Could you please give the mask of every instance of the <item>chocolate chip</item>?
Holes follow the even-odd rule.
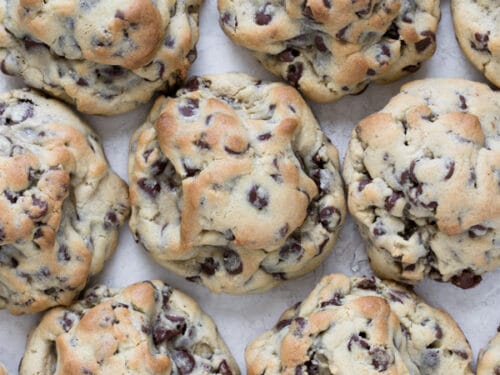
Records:
[[[87,80],[81,77],[76,81],[77,86],[78,85],[84,87],[89,86],[89,84]]]
[[[370,278],[365,278],[356,284],[356,287],[360,289],[367,290],[376,290],[376,282],[374,277],[368,277]]]
[[[399,191],[394,191],[390,196],[386,197],[384,207],[387,211],[391,211],[393,207],[394,207],[396,203],[400,198],[404,197],[404,195],[403,193]]]
[[[187,98],[186,100],[186,104],[178,107],[179,111],[182,115],[186,117],[190,117],[194,115],[196,110],[199,108],[199,100],[197,99]]]
[[[391,360],[391,356],[387,353],[387,351],[381,348],[374,348],[369,351],[372,358],[372,365],[377,371],[382,372],[386,371],[388,368]]]
[[[331,9],[331,1],[329,0],[323,0],[323,3],[326,8]]]
[[[288,233],[289,227],[288,223],[286,223],[279,229],[278,233],[281,238],[284,238]]]
[[[369,350],[370,348],[370,344],[369,346],[368,342],[363,339],[358,335],[355,334],[351,336],[347,345],[348,350],[351,351],[352,351],[352,347],[354,343],[356,343],[361,346],[362,349]]]
[[[281,247],[278,253],[280,260],[288,262],[296,262],[301,259],[304,252],[304,250],[300,243],[294,240],[289,240]]]
[[[318,50],[319,51],[323,53],[328,51],[328,49],[322,37],[318,35],[314,37],[314,43],[316,47]]]
[[[358,192],[359,192],[363,191],[366,186],[372,182],[372,180],[370,179],[363,179],[358,182]]]
[[[309,6],[306,6],[303,10],[303,12],[302,12],[305,17],[311,20],[314,20],[314,16],[312,10],[313,9]]]
[[[479,236],[482,236],[486,234],[488,230],[488,228],[482,225],[476,225],[469,228],[468,235],[471,238],[475,238]]]
[[[167,48],[172,49],[175,45],[175,41],[174,37],[170,36],[167,36],[164,42],[164,44]]]
[[[489,40],[489,31],[487,34],[477,33],[474,34],[475,41],[471,41],[470,46],[475,50],[482,52],[489,52],[488,44]]]
[[[381,228],[383,227],[377,226],[373,229],[373,234],[376,236],[381,236],[385,234],[386,234],[386,233],[385,229]]]
[[[227,229],[224,233],[224,238],[229,241],[234,241],[235,239],[235,237],[233,231],[231,229]]]
[[[115,18],[122,19],[120,20],[125,20],[125,15],[123,11],[121,10],[117,10],[115,14]]]
[[[272,133],[270,132],[266,132],[268,133],[259,134],[261,135],[257,136],[257,139],[261,141],[265,141],[270,139],[272,137]]]
[[[193,370],[195,366],[195,360],[191,354],[185,350],[174,350],[171,352],[173,361],[177,368],[179,375],[190,374]]]
[[[459,95],[460,104],[460,108],[464,110],[467,109],[467,106],[465,97],[463,95]]]
[[[350,23],[339,30],[335,35],[335,37],[341,41],[346,42],[345,34],[350,25]]]
[[[197,56],[197,50],[195,46],[193,49],[189,51],[186,57],[189,63],[192,64],[196,60]]]
[[[342,300],[341,302],[342,296],[342,295],[338,293],[335,293],[333,297],[329,300],[321,302],[320,307],[324,308],[323,307],[332,305],[337,306],[341,306],[342,304]]]
[[[300,55],[300,51],[297,50],[293,48],[288,48],[278,54],[278,59],[282,62],[291,62],[297,57]]]
[[[391,52],[388,46],[384,44],[383,44],[381,48],[381,54],[385,56],[389,57],[391,56]]]
[[[417,72],[420,68],[420,63],[419,63],[415,65],[409,65],[402,68],[402,70],[408,72],[412,73]]]
[[[459,356],[463,359],[467,360],[468,359],[468,355],[465,351],[459,350],[452,350],[453,353]],[[500,366],[498,369],[500,370]]]
[[[30,213],[29,216],[32,219],[39,219],[46,215],[48,210],[48,203],[45,201],[39,198],[34,195],[31,196],[33,206],[37,207],[38,209],[36,213]]]
[[[194,91],[198,90],[200,85],[199,78],[200,77],[195,76],[193,77],[187,81],[183,87],[189,91]]]
[[[233,375],[233,374],[229,366],[226,361],[227,360],[222,360],[220,364],[219,365],[218,370],[217,370],[220,375]]]
[[[430,45],[432,41],[431,38],[429,38],[427,37],[415,43],[415,45],[417,52],[421,53],[422,52]]]
[[[366,75],[370,76],[374,76],[376,73],[376,71],[374,69],[370,68],[368,68],[366,74]]]
[[[65,332],[67,332],[72,328],[73,324],[74,323],[72,319],[70,319],[69,314],[68,312],[65,312],[61,318],[59,320],[61,326]]]
[[[168,164],[168,161],[163,159],[159,159],[152,163],[150,169],[151,173],[153,176],[157,176],[161,175],[164,171]]]
[[[297,86],[302,76],[303,72],[303,65],[301,62],[294,64],[288,66],[286,80],[291,84],[294,86]]]
[[[208,276],[213,276],[219,268],[219,264],[211,257],[207,258],[205,258],[203,263],[200,264],[200,271]]]
[[[267,7],[271,4],[267,3],[256,12],[255,17],[255,23],[260,26],[267,25],[271,22],[272,18],[273,18],[271,14],[267,13]]]
[[[10,190],[6,190],[4,191],[4,195],[9,201],[9,202],[13,204],[17,202],[19,196],[17,192],[14,192]]]
[[[445,177],[445,181],[446,180],[450,178],[451,178],[454,173],[455,166],[455,162],[453,161],[449,161],[446,163],[446,167],[448,171]]]
[[[172,294],[172,289],[169,287],[164,287],[161,292],[162,298],[162,308],[166,310],[169,308],[169,304],[170,298]]]
[[[281,320],[276,324],[276,328],[278,331],[290,325],[292,321],[292,319],[283,319],[285,320]]]
[[[230,249],[226,249],[223,254],[223,265],[226,272],[232,275],[236,275],[241,273],[243,270],[243,263],[242,263],[240,255],[235,251]]]
[[[59,262],[67,262],[71,260],[71,257],[68,250],[67,246],[63,244],[62,243],[59,247],[57,254],[57,258]]]
[[[161,187],[159,183],[153,180],[150,180],[146,178],[140,178],[137,183],[140,188],[149,195],[154,198],[160,193],[161,189]]]
[[[248,200],[256,209],[261,210],[267,206],[269,202],[269,194],[261,186],[257,185],[253,185],[248,194]]]
[[[108,230],[116,229],[119,225],[118,217],[117,216],[115,211],[108,211],[105,216],[104,221],[104,229],[110,231]]]
[[[200,149],[210,150],[211,148],[207,141],[204,138],[202,133],[202,136],[197,140],[196,140],[194,144]]]
[[[451,282],[455,285],[463,289],[468,289],[474,287],[479,284],[482,280],[482,276],[474,274],[472,270],[468,269],[464,269],[460,275],[456,275],[451,278]]]
[[[335,214],[339,216],[339,220],[336,222],[340,221],[340,211],[336,208],[332,206],[328,206],[323,208],[319,211],[319,220],[321,224],[325,229],[329,231],[333,231],[331,217]]]

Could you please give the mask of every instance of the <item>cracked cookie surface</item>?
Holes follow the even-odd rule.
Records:
[[[274,328],[258,337],[247,346],[245,354],[248,375],[297,374],[334,374],[339,375],[362,374],[415,374],[437,375],[454,374],[472,375],[471,367],[472,351],[460,328],[446,312],[431,307],[410,291],[392,282],[383,282],[377,278],[349,277],[338,274],[333,274],[323,278],[305,300],[284,312]]]
[[[353,131],[345,161],[343,175],[348,187],[348,205],[366,242],[372,268],[380,276],[414,284],[426,276],[443,281],[449,281],[462,288],[474,287],[481,279],[480,274],[500,267],[500,93],[492,91],[487,85],[459,79],[429,79],[413,82],[403,86],[400,94],[394,97],[384,109],[362,120]]]
[[[478,358],[477,371],[477,375],[500,375],[500,325],[497,330],[499,333],[491,339],[487,346],[480,351]]]
[[[215,292],[244,293],[268,290],[287,279],[303,275],[318,266],[331,251],[346,214],[337,150],[322,133],[311,111],[295,89],[281,83],[265,83],[243,74],[235,73],[192,78],[173,98],[159,98],[146,122],[132,137],[129,163],[129,174],[132,211],[130,226],[135,237],[157,262],[192,281],[200,282]]]
[[[32,90],[15,90],[0,96],[0,308],[6,308],[13,314],[37,312],[59,304],[68,305],[84,287],[88,278],[102,269],[104,261],[112,255],[117,244],[119,227],[123,224],[129,213],[128,193],[126,184],[110,169],[98,139],[94,132],[71,111],[59,102],[46,98]]]
[[[1,0],[0,5],[0,68],[4,74],[20,76],[30,85],[76,105],[79,111],[86,113],[110,115],[128,111],[148,101],[157,90],[173,88],[183,81],[191,64],[196,59],[196,43],[198,39],[198,12],[202,0],[107,0],[70,0],[58,1],[26,0]]]
[[[382,83],[392,81],[419,69],[421,63],[432,56],[436,47],[436,32],[440,15],[439,0],[354,0],[278,0],[266,1],[218,0],[220,23],[225,33],[235,42],[253,51],[258,60],[269,70],[297,87],[309,98],[318,101],[334,101],[345,95],[360,93],[373,81]]]
[[[467,57],[474,65],[478,69],[484,74],[487,79],[498,87],[500,87],[500,3],[496,0],[451,0],[451,6],[456,36],[462,49]]]
[[[37,327],[31,332],[20,367],[20,375],[56,375],[91,374],[95,375],[122,374],[132,375],[199,374],[239,375],[239,370],[231,354],[220,336],[212,319],[204,313],[193,299],[159,281],[144,281],[120,290],[99,286],[87,290],[82,300],[66,308],[58,307],[46,313]]]

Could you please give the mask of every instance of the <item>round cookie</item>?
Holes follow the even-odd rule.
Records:
[[[96,375],[119,374],[141,374],[162,375],[203,374],[238,375],[240,372],[231,354],[220,336],[212,319],[204,313],[192,298],[158,281],[144,281],[120,290],[110,289],[104,286],[98,286],[88,290],[82,300],[67,308],[58,307],[47,312],[39,324],[31,333],[28,339],[25,353],[20,365],[19,375],[56,375],[91,374]]]
[[[428,276],[439,281],[449,281],[462,288],[470,288],[480,282],[482,273],[492,270],[500,265],[500,93],[492,91],[487,85],[459,79],[426,79],[403,85],[400,94],[395,97],[380,111],[362,120],[353,132],[344,164],[343,176],[348,186],[348,205],[365,240],[372,268],[379,276],[413,284]]]
[[[460,328],[446,312],[431,307],[413,293],[392,282],[385,283],[373,277],[363,278],[333,274],[323,278],[304,301],[285,311],[274,328],[261,335],[247,346],[245,354],[248,375],[266,374],[328,374],[345,375],[356,374],[371,375],[381,374],[448,375],[471,374],[472,351]]]
[[[300,89],[308,98],[322,102],[337,100],[345,95],[360,93],[372,82],[386,83],[418,70],[422,62],[430,58],[435,52],[437,27],[440,15],[439,0],[334,0],[268,1],[218,0],[221,27],[233,41],[253,51],[258,60],[269,70]]]
[[[488,80],[500,88],[500,3],[496,0],[451,0],[451,6],[455,32],[458,41],[467,58],[473,63],[475,67],[483,73]]]
[[[500,325],[497,330],[499,332],[496,336],[492,338],[488,344],[479,354],[477,368],[477,375],[500,375]]]
[[[110,115],[128,111],[148,101],[157,90],[174,88],[185,79],[189,67],[196,57],[196,43],[198,39],[198,12],[202,0],[168,1],[144,0],[111,0],[105,1],[83,0],[50,1],[34,0],[0,0],[0,68],[6,74],[20,76],[30,85],[76,105],[79,111],[92,114]]]
[[[330,253],[346,214],[344,196],[337,151],[323,134],[310,109],[295,89],[280,83],[264,83],[243,74],[233,73],[192,78],[173,98],[159,98],[146,121],[132,137],[129,161],[129,176],[132,211],[130,227],[136,239],[158,263],[192,281],[202,283],[213,291],[237,294],[268,290],[284,280],[303,275],[318,266]]]
[[[98,139],[94,132],[71,111],[59,102],[44,97],[34,91],[26,89],[0,94],[0,308],[6,308],[13,314],[34,313],[56,305],[68,305],[84,287],[88,278],[101,270],[105,260],[111,256],[117,245],[119,227],[123,224],[129,213],[128,193],[126,184],[110,169]]]

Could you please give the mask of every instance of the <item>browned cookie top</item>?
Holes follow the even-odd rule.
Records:
[[[129,206],[126,184],[110,170],[97,137],[86,125],[67,108],[55,100],[46,99],[34,91],[16,90],[0,95],[0,308],[7,308],[14,314],[37,312],[58,304],[68,304],[84,287],[88,277],[100,271],[104,262],[113,252],[116,246],[119,228],[129,214]]]
[[[345,216],[345,208],[342,185],[338,170],[338,153],[322,133],[313,115],[297,91],[288,85],[264,83],[243,74],[235,73],[194,78],[173,98],[159,98],[147,121],[133,137],[129,162],[130,188],[133,211],[130,226],[136,237],[158,262],[193,281],[200,281],[213,290],[231,293],[239,293],[269,289],[281,280],[301,275],[316,267],[331,249]]]
[[[451,0],[451,6],[456,37],[462,49],[471,62],[484,74],[487,79],[500,88],[500,2],[497,0]]]
[[[435,35],[439,18],[439,0],[298,0],[247,1],[237,0],[218,0],[221,26],[227,35],[235,42],[253,51],[265,67],[297,87],[309,98],[319,101],[334,101],[345,95],[361,92],[371,81],[388,82],[419,69],[421,63],[431,57],[434,52],[436,39]]]
[[[1,0],[0,5],[0,50],[1,68],[4,73],[18,75],[24,78],[28,84],[46,91],[76,105],[81,112],[109,115],[127,111],[149,100],[155,91],[161,88],[174,86],[184,79],[190,65],[196,57],[195,45],[198,39],[198,12],[201,0],[178,1],[174,0],[64,0],[60,1],[20,0],[9,1]]]
[[[487,346],[483,348],[479,354],[477,368],[477,375],[500,375],[500,325],[497,330],[498,331],[497,335],[493,337],[487,345]]]
[[[248,345],[246,352],[247,374],[252,375],[282,375],[323,374],[350,375],[356,374],[371,375],[385,374],[398,375],[471,375],[472,352],[466,339],[458,326],[446,312],[431,307],[413,293],[394,283],[385,283],[375,278],[348,277],[333,274],[323,278],[305,300],[286,311],[273,329],[264,333]]]
[[[379,275],[413,284],[427,275],[438,280],[449,281],[463,288],[470,288],[482,280],[479,275],[500,265],[500,93],[492,91],[487,85],[459,79],[427,79],[404,85],[400,94],[393,98],[385,108],[361,121],[353,132],[344,166],[344,177],[349,187],[349,208],[358,222],[362,234],[367,241],[367,248],[372,266]]]
[[[20,375],[78,375],[82,374],[105,375],[117,374],[136,375],[161,375],[170,374],[174,375],[201,374],[239,375],[239,370],[231,354],[221,338],[213,321],[203,312],[195,301],[188,296],[158,281],[145,281],[120,290],[109,289],[104,286],[95,287],[87,291],[83,299],[72,306],[52,309],[44,316],[38,326],[31,332],[20,368]]]

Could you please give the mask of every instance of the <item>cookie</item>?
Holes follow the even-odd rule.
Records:
[[[404,85],[401,90],[382,110],[363,119],[353,131],[345,161],[343,175],[348,187],[348,205],[365,240],[372,268],[379,276],[413,284],[427,276],[433,279],[452,283],[462,288],[471,288],[481,281],[481,273],[500,267],[500,94],[483,84],[459,79],[426,79]]]
[[[129,161],[129,176],[132,211],[130,227],[136,239],[158,263],[191,281],[202,283],[213,291],[236,294],[262,291],[272,288],[284,280],[301,276],[318,266],[327,256],[333,247],[346,214],[342,182],[339,172],[338,152],[321,131],[310,109],[295,89],[281,83],[265,83],[243,74],[233,73],[192,78],[173,98],[159,98],[146,121],[132,137]]]
[[[343,95],[361,93],[372,81],[381,83],[393,81],[409,73],[417,71],[423,62],[432,56],[436,47],[436,32],[440,15],[439,0],[340,0],[262,1],[218,0],[221,27],[234,42],[251,50],[264,67],[300,89],[308,98],[322,102],[338,100]]]
[[[496,0],[451,0],[451,7],[456,37],[464,53],[477,69],[481,71],[490,82],[500,87],[500,3]]]
[[[285,312],[274,327],[251,342],[246,349],[245,356],[248,375],[297,374],[335,374],[339,375],[362,374],[410,374],[447,375],[471,374],[472,351],[461,330],[452,318],[442,310],[431,307],[413,293],[394,283],[385,283],[375,278],[348,277],[338,274],[333,274],[323,278],[306,299]]]
[[[20,365],[19,375],[56,375],[91,374],[96,375],[119,374],[173,374],[203,374],[238,375],[240,372],[231,354],[220,336],[212,319],[204,313],[193,299],[159,281],[146,281],[132,285],[120,290],[99,286],[89,289],[82,300],[66,308],[61,307],[55,308],[46,313],[39,324],[30,334],[26,347],[26,351]]]
[[[14,314],[39,312],[52,306],[69,304],[85,286],[87,279],[102,269],[104,261],[112,255],[117,244],[119,227],[123,224],[129,213],[128,193],[126,184],[110,169],[96,134],[66,107],[55,100],[47,99],[33,90],[13,90],[0,96],[0,308],[6,308]]]
[[[198,39],[198,14],[201,0],[176,1],[130,0],[121,1],[71,0],[64,1],[18,0],[11,1],[0,0],[0,67],[4,74],[20,76],[31,86],[41,89],[76,106],[79,111],[92,114],[110,115],[129,111],[150,99],[155,91],[163,89],[170,90],[184,80],[189,67],[196,57],[196,43]]]
[[[499,325],[497,335],[491,339],[487,346],[483,349],[481,351],[478,358],[477,371],[477,375],[500,375],[500,327]]]
[[[5,367],[0,363],[0,375],[9,375],[9,373]]]

